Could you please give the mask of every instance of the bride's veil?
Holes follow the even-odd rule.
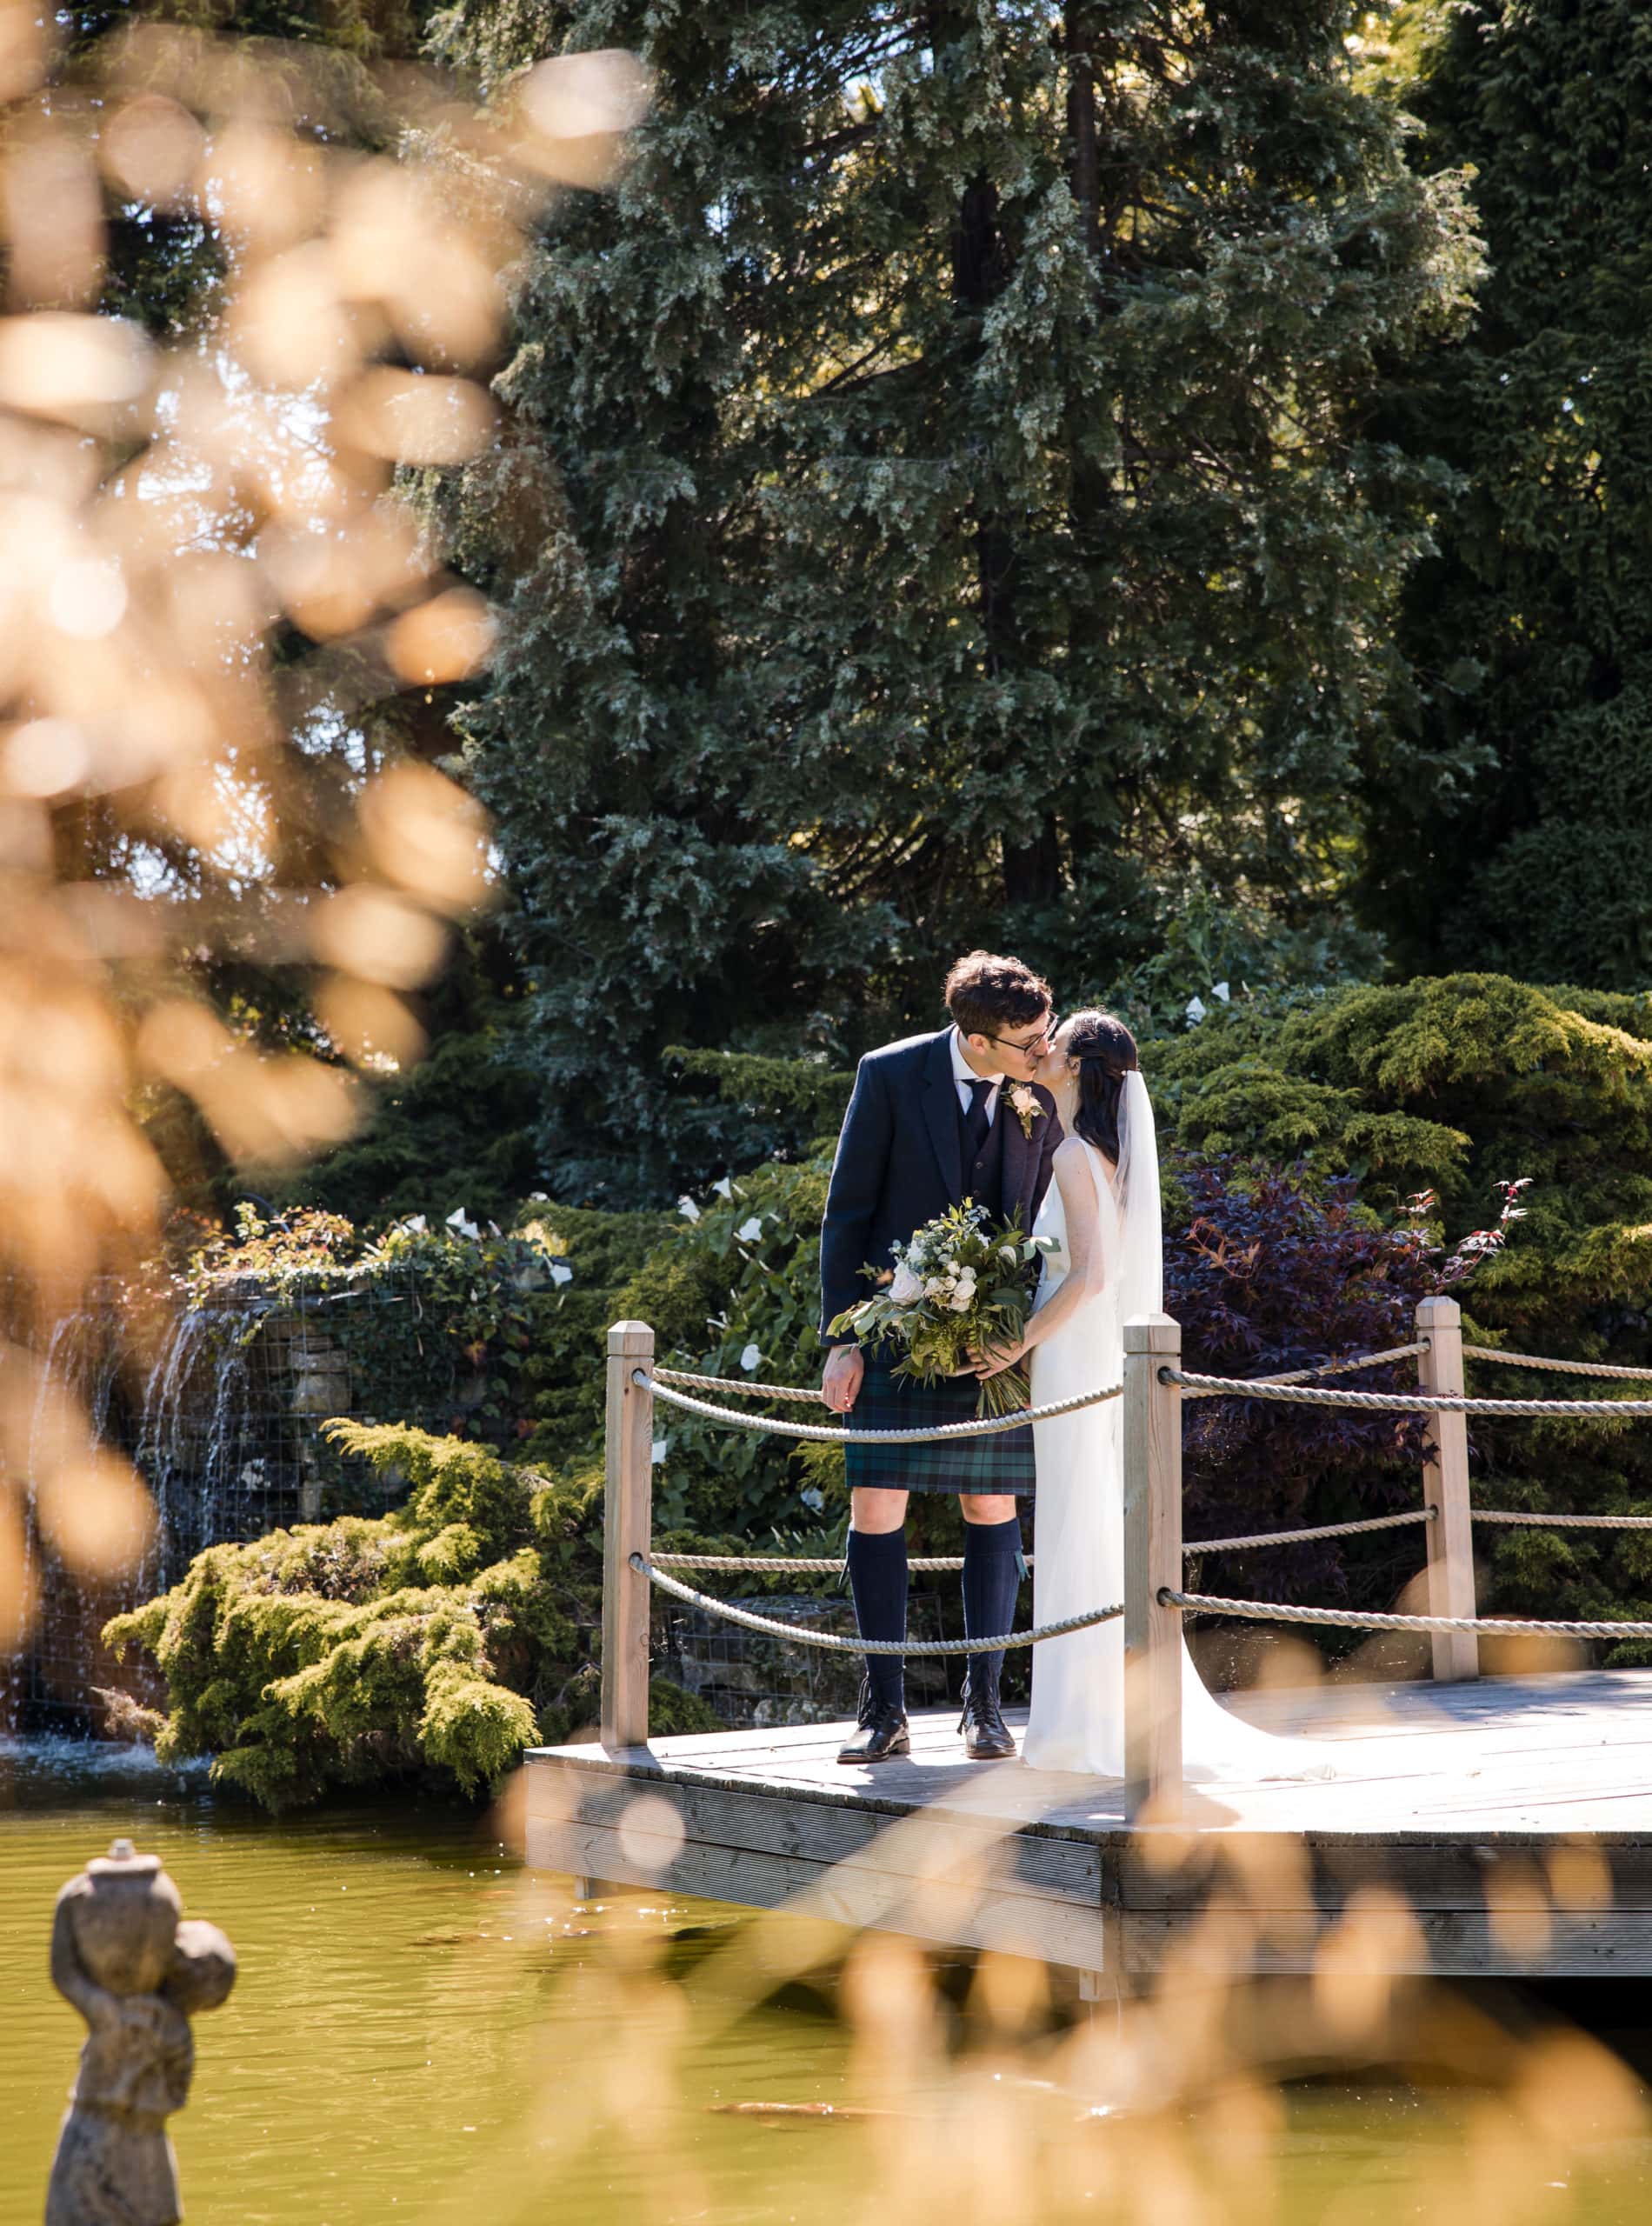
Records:
[[[1116,1179],[1120,1202],[1121,1263],[1119,1283],[1122,1321],[1162,1311],[1163,1278],[1159,1163],[1154,1111],[1144,1078],[1138,1067],[1125,1075],[1120,1105],[1120,1150]]]

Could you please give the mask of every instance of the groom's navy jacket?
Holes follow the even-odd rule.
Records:
[[[822,1337],[834,1316],[871,1293],[863,1267],[890,1265],[890,1248],[963,1200],[965,1191],[964,1140],[948,1030],[882,1047],[862,1058],[837,1144],[822,1229]],[[1032,1084],[1042,1111],[1029,1138],[1009,1101],[1009,1082],[1000,1090],[994,1128],[1003,1132],[1002,1212],[1018,1216],[1028,1232],[1049,1184],[1051,1159],[1063,1133],[1049,1091]],[[983,1199],[997,1210],[1000,1200]]]

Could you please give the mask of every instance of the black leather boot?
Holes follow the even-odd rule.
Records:
[[[966,1683],[959,1729],[963,1734],[966,1755],[970,1761],[1011,1758],[1016,1754],[1016,1743],[1002,1716],[996,1677],[972,1670]]]
[[[909,1723],[903,1709],[880,1699],[873,1694],[869,1682],[862,1682],[857,1731],[839,1749],[837,1763],[846,1765],[869,1764],[910,1753]]]

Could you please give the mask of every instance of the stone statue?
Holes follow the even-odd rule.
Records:
[[[164,2121],[187,2100],[194,2059],[190,2016],[223,2003],[236,1977],[235,1951],[221,1929],[201,1920],[181,1920],[181,1896],[156,1856],[137,1854],[130,1840],[121,1839],[61,1889],[56,1906],[50,1963],[53,1983],[90,2026],[48,2186],[45,2226],[174,2226],[182,2216],[175,2159]]]

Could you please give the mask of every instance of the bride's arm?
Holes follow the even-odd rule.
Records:
[[[1092,1166],[1082,1143],[1069,1137],[1058,1148],[1052,1163],[1065,1216],[1069,1270],[1049,1300],[1029,1318],[1019,1346],[1008,1353],[1001,1346],[984,1357],[974,1372],[985,1376],[1013,1365],[1035,1346],[1054,1334],[1077,1310],[1100,1293],[1105,1283],[1104,1256],[1100,1236],[1100,1210]]]

